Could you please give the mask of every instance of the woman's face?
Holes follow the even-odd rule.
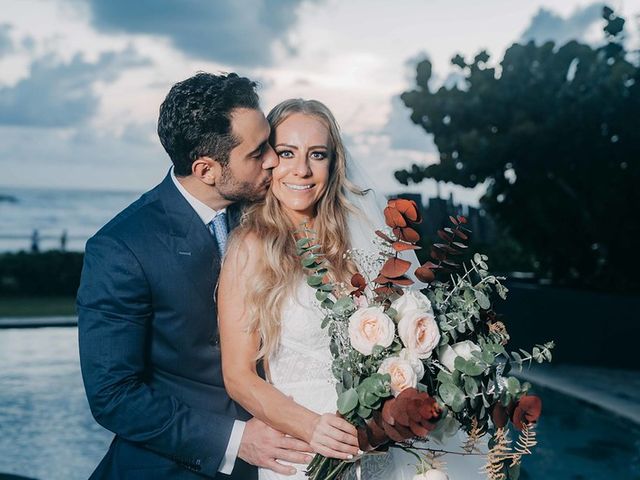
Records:
[[[271,192],[281,203],[287,213],[296,225],[315,216],[315,206],[328,186],[331,156],[329,130],[322,121],[313,116],[299,113],[294,113],[285,119],[276,129],[275,133],[274,148],[279,160],[279,165],[273,169]]]

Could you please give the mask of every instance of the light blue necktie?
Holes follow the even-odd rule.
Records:
[[[227,241],[228,237],[226,216],[226,212],[219,212],[208,225],[208,227],[211,233],[215,238],[217,242],[219,252],[221,257],[224,255]]]

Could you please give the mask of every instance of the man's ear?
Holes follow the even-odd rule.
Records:
[[[222,167],[217,161],[209,157],[200,157],[194,161],[192,165],[192,175],[209,185],[214,186],[221,177],[222,175]]]

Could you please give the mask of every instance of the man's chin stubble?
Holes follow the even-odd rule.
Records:
[[[235,184],[233,188],[226,192],[221,192],[222,197],[226,200],[232,202],[247,202],[251,203],[260,201],[264,199],[268,190],[261,187],[257,188],[252,184]]]

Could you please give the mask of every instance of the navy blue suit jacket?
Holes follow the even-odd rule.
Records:
[[[231,478],[217,473],[226,450],[234,419],[248,420],[249,415],[230,399],[224,388],[217,328],[215,292],[220,266],[215,239],[167,175],[163,182],[124,210],[88,241],[77,301],[81,368],[86,391],[92,413],[100,424],[116,434],[110,449],[92,477],[103,479],[156,479]],[[257,477],[256,469],[237,459],[232,478],[249,479]],[[230,221],[237,217],[239,208],[228,208]]]

